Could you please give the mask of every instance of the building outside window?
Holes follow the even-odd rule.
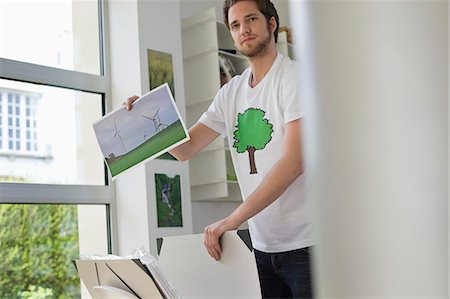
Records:
[[[92,123],[100,118],[110,107],[109,74],[105,73],[106,57],[104,34],[107,30],[104,26],[106,17],[103,0],[31,1],[0,0],[0,104],[0,298],[84,298],[86,293],[80,281],[72,262],[81,255],[113,253],[114,249],[111,236],[114,232],[114,190],[107,178],[102,156],[95,140]]]
[[[5,142],[8,146],[3,147],[3,143],[0,141],[0,153],[3,155],[7,154],[14,155],[18,155],[39,156],[38,145],[37,116],[36,114],[38,105],[42,99],[42,95],[38,93],[32,93],[26,90],[9,90],[4,88],[0,88],[0,125],[1,131],[0,136],[5,136]],[[2,114],[5,110],[5,115]],[[5,132],[2,131],[4,127]]]

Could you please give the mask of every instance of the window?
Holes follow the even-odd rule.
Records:
[[[99,21],[99,13],[97,1],[91,0],[46,1],[42,0],[28,1],[0,1],[0,57],[63,69],[90,73],[97,75],[101,74],[100,64]]]
[[[78,276],[71,261],[84,254],[100,254],[115,253],[111,236],[114,232],[109,225],[114,226],[114,190],[107,178],[102,156],[97,146],[91,123],[99,118],[111,107],[109,80],[105,67],[102,34],[105,30],[103,23],[106,17],[103,10],[103,0],[36,1],[0,1],[0,103],[0,298],[63,298],[79,298],[82,292]]]
[[[69,89],[0,79],[0,96],[5,99],[10,98],[16,99],[12,102],[12,114],[7,113],[5,117],[8,121],[3,126],[9,131],[5,140],[11,145],[6,149],[0,149],[0,160],[2,167],[0,175],[11,178],[15,177],[17,181],[34,183],[104,185],[105,174],[102,155],[98,150],[92,128],[92,123],[102,116],[102,98],[101,94],[77,91]]]
[[[3,123],[2,125],[3,121],[3,117],[2,114],[3,106],[2,108],[3,104],[2,98],[0,95],[0,150],[4,149],[3,148]]]

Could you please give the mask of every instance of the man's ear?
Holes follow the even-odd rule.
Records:
[[[269,21],[270,26],[271,30],[272,35],[275,31],[277,27],[277,23],[276,22],[275,17],[272,16]]]

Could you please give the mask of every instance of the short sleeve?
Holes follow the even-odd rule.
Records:
[[[214,99],[207,111],[203,113],[199,120],[199,122],[203,124],[213,130],[224,136],[227,136],[226,128],[225,123],[225,117],[223,107],[223,99],[222,92],[219,92]]]
[[[283,77],[284,78],[282,94],[282,109],[285,123],[304,117],[304,107],[301,95],[299,84],[299,72],[296,63],[292,61],[289,61],[289,64],[286,68]]]

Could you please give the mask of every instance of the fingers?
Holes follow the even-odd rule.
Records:
[[[204,244],[210,256],[216,260],[220,260],[222,250],[221,249],[219,241],[221,234],[213,227],[209,226],[205,228]]]
[[[139,100],[139,96],[134,95],[134,96],[129,97],[124,103],[123,101],[123,105],[127,107],[126,108],[127,110],[131,110],[132,108],[133,101],[134,103],[138,98]]]

